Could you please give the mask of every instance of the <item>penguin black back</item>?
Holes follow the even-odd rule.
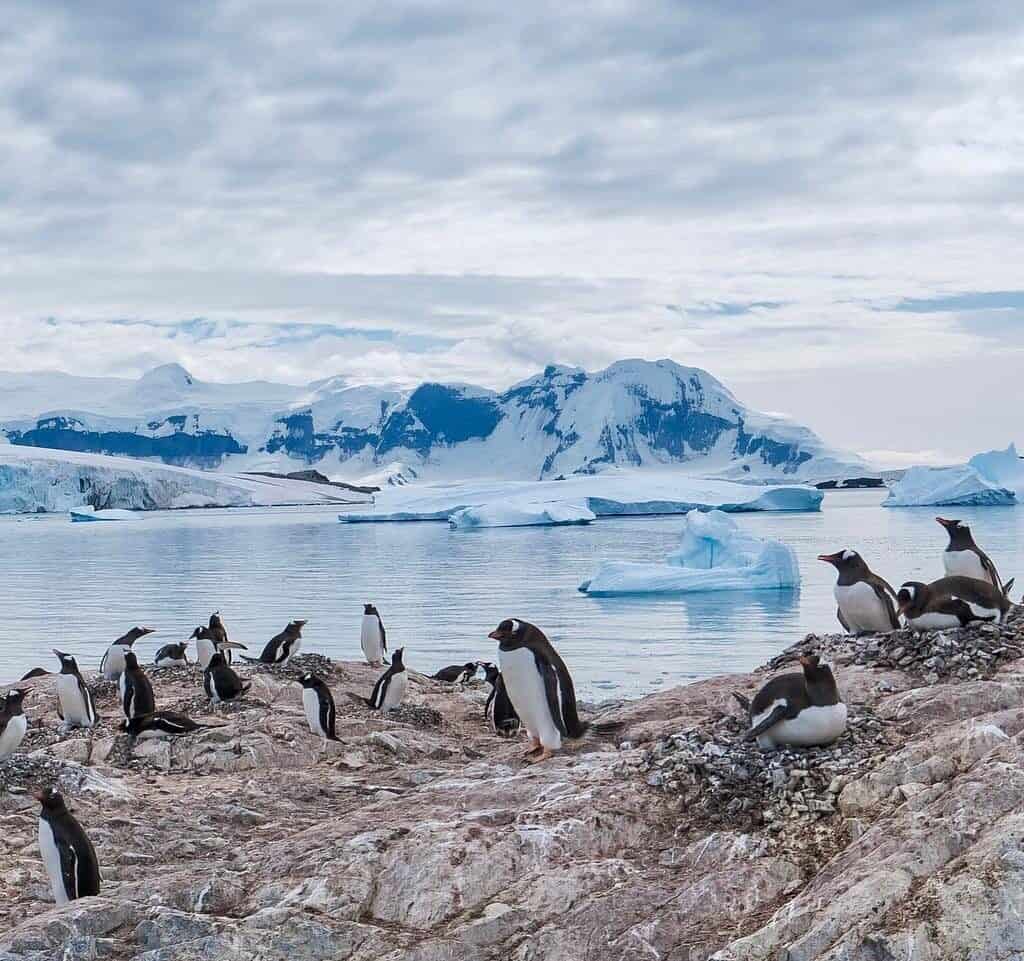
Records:
[[[306,672],[298,679],[303,688],[303,704],[311,730],[329,740],[338,740],[336,732],[336,709],[334,699],[329,687],[323,679],[311,672]]]
[[[244,684],[232,668],[227,665],[224,654],[217,652],[212,655],[209,665],[204,671],[204,689],[208,697],[215,702],[224,702],[233,700],[250,690],[251,684]]]
[[[136,715],[152,713],[156,709],[154,692],[150,681],[138,662],[137,657],[133,651],[129,650],[124,654],[125,668],[121,679],[122,691],[122,705],[125,716],[128,720]]]
[[[99,895],[100,891],[100,877],[97,857],[91,841],[81,825],[68,809],[63,796],[51,787],[35,795],[41,806],[39,834],[40,849],[56,900],[59,905],[82,897]]]
[[[370,697],[366,702],[369,706],[378,710],[383,710],[389,699],[389,691],[397,676],[405,674],[404,657],[404,648],[398,648],[393,652],[390,666],[378,679],[375,684]]]

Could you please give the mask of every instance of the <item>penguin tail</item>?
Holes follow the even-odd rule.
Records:
[[[1015,582],[1015,578],[1012,578],[1004,584],[1002,588],[1004,595],[1008,597],[1013,587]]]
[[[245,683],[241,688],[240,695],[244,695],[251,689],[252,685],[251,683]]]
[[[735,691],[731,693],[733,697],[744,711],[749,714],[751,705],[750,701],[745,695]]]

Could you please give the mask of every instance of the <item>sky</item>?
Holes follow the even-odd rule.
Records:
[[[950,461],[1017,439],[1024,394],[1024,278],[1020,274],[1024,179],[1024,22],[1011,3],[791,3],[709,2],[384,2],[32,3],[13,0],[0,29],[0,370],[130,376],[174,360],[205,380],[271,379],[295,384],[341,373],[355,382],[463,381],[501,388],[554,361],[596,369],[622,357],[668,358],[709,370],[752,407],[789,414],[835,443],[889,466]]]

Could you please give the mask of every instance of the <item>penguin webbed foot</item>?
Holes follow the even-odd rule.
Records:
[[[554,757],[554,751],[546,747],[542,747],[540,753],[535,756],[528,756],[527,763],[532,765],[541,763]]]

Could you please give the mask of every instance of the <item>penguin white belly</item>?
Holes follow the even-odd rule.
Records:
[[[8,720],[7,724],[0,736],[0,760],[6,759],[19,747],[27,732],[27,718],[23,713]]]
[[[115,679],[122,674],[125,668],[124,655],[124,645],[115,645],[109,647],[103,660],[103,674],[106,679],[111,680]]]
[[[383,646],[378,619],[371,615],[364,615],[361,628],[361,646],[368,663],[375,665],[380,664],[383,659]]]
[[[184,666],[187,662],[183,659],[177,658],[165,657],[155,661],[155,667]]]
[[[998,609],[990,609],[978,604],[968,602],[968,605],[974,615],[996,624],[1000,624],[1002,620],[1002,612]]]
[[[68,904],[70,900],[64,886],[60,855],[51,826],[45,819],[39,818],[38,838],[41,856],[51,883],[51,888],[56,903],[59,907]]]
[[[948,551],[943,553],[944,566],[947,576],[962,576],[985,581],[991,584],[991,578],[985,570],[977,553],[970,550]]]
[[[768,750],[782,745],[809,746],[827,744],[832,742],[842,735],[847,725],[847,706],[841,702],[833,705],[808,707],[804,709],[793,719],[785,719],[757,737],[758,746]],[[752,723],[757,724],[757,718]]]
[[[957,628],[961,626],[959,618],[953,615],[937,612],[927,612],[917,617],[908,619],[908,624],[914,629],[923,631],[928,630],[939,630]]]
[[[558,750],[561,746],[561,734],[551,715],[542,676],[538,670],[533,652],[529,648],[523,647],[510,651],[499,650],[500,669],[509,698],[530,736],[539,740],[545,749]]]
[[[290,647],[286,647],[282,658],[279,663],[283,666],[288,664],[291,658],[299,654],[302,642],[301,638],[297,638]]]
[[[893,630],[886,606],[868,583],[862,581],[855,584],[835,587],[834,594],[839,607],[852,632],[888,632]]]
[[[57,678],[57,692],[65,724],[70,726],[91,727],[93,723],[89,715],[87,706],[78,685],[77,679],[74,675],[66,674],[60,674]]]
[[[303,703],[305,715],[310,728],[311,732],[322,737],[325,735],[320,722],[320,711],[319,698],[315,690],[308,688],[303,688]]]
[[[381,709],[384,711],[389,711],[398,707],[402,702],[406,693],[407,683],[407,674],[404,670],[392,676],[386,691]]]
[[[215,652],[215,646],[211,640],[201,638],[197,640],[197,657],[201,668],[205,670],[207,668],[212,657]]]

